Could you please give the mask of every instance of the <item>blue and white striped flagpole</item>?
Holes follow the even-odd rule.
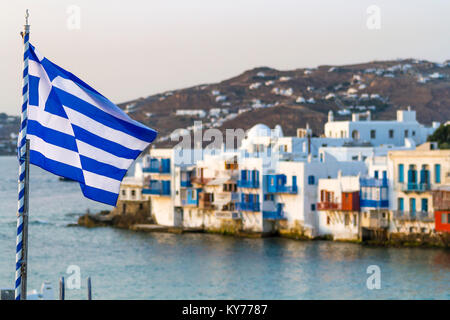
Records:
[[[23,82],[21,117],[21,124],[18,139],[19,176],[18,183],[18,200],[17,223],[16,252],[15,292],[15,300],[25,300],[27,287],[27,261],[28,217],[28,200],[29,162],[29,143],[26,138],[27,126],[28,85],[28,67],[29,39],[30,27],[28,23],[29,12],[26,9],[26,23],[22,34],[24,45],[24,59]]]

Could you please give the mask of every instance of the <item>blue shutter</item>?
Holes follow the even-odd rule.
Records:
[[[416,212],[416,200],[415,198],[411,198],[410,201],[410,212]]]
[[[403,183],[404,181],[404,166],[403,164],[399,164],[398,167],[398,182]]]
[[[397,199],[399,200],[399,204],[398,202],[399,207],[398,210],[400,211],[404,211],[404,199],[402,198]]]
[[[441,183],[441,168],[440,164],[435,164],[435,183]]]
[[[421,201],[421,211],[424,212],[428,212],[428,199],[424,198]]]

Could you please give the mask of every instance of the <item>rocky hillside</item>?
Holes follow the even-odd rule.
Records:
[[[192,129],[194,121],[201,120],[206,127],[247,129],[257,123],[264,123],[272,127],[277,124],[282,125],[285,134],[294,135],[297,128],[302,127],[309,123],[315,135],[320,135],[329,110],[333,110],[337,119],[349,118],[352,112],[361,112],[371,110],[373,119],[394,119],[396,110],[411,105],[421,123],[429,124],[433,121],[444,121],[450,119],[450,62],[436,63],[420,60],[407,59],[392,61],[377,61],[368,63],[342,66],[320,66],[316,68],[281,71],[265,67],[249,70],[233,78],[217,83],[199,85],[194,87],[166,92],[120,104],[132,117],[159,131],[158,145],[167,145],[170,140],[169,135],[176,129],[181,128]]]

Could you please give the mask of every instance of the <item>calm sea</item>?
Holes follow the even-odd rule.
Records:
[[[422,299],[450,299],[450,252],[438,249],[400,248],[368,248],[353,244],[320,241],[306,242],[275,238],[257,239],[244,239],[208,234],[188,234],[182,235],[158,233],[146,234],[110,228],[98,228],[90,229],[67,226],[88,209],[92,212],[110,207],[83,198],[78,183],[60,182],[57,177],[32,166],[30,192],[29,261],[29,289],[39,289],[44,280],[51,281],[56,290],[59,277],[66,275],[67,266],[74,265],[81,267],[82,289],[67,290],[66,299],[86,299],[86,276],[92,277],[94,299]],[[17,162],[15,157],[0,157],[0,288],[12,287],[14,282],[17,182]],[[369,290],[366,285],[367,269],[371,265],[378,265],[381,271],[381,289]]]

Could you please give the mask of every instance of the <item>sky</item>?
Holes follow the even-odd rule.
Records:
[[[385,1],[347,0],[97,0],[30,0],[12,1],[0,0],[0,112],[18,114],[21,101],[23,47],[19,33],[23,29],[25,9],[30,10],[31,42],[45,57],[76,75],[114,102],[119,103],[165,91],[225,80],[253,67],[267,66],[281,70],[328,65],[338,65],[398,58],[415,58],[441,62],[450,58],[450,0],[389,0]],[[369,10],[374,5],[380,10],[376,12]]]

